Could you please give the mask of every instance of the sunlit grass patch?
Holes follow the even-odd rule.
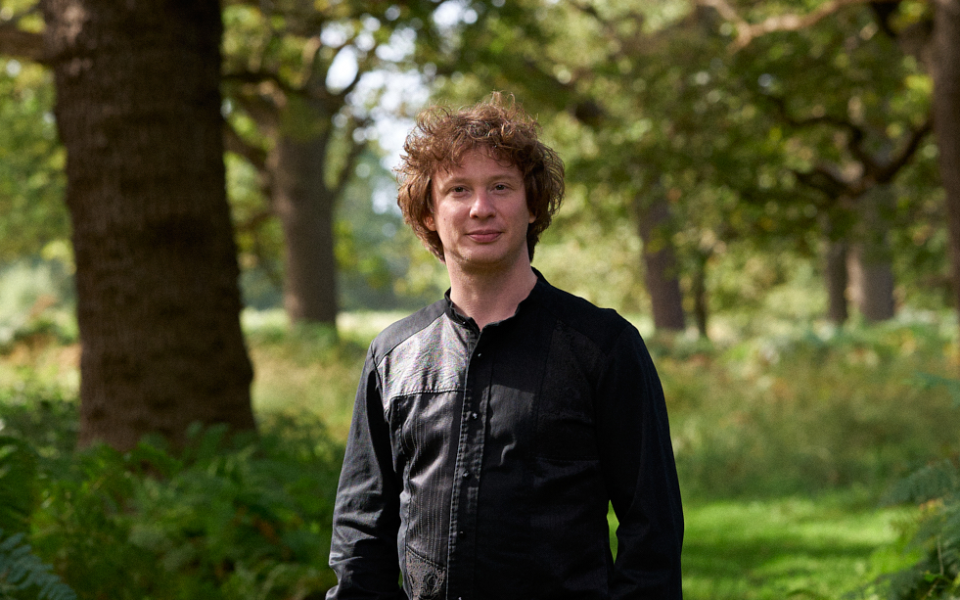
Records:
[[[909,509],[893,508],[878,510],[854,494],[842,493],[817,498],[793,497],[745,502],[729,501],[687,502],[685,506],[686,529],[683,554],[684,596],[686,600],[781,600],[785,598],[843,598],[848,592],[855,599],[861,587],[891,565],[889,556],[881,563],[874,559],[877,549],[893,543],[897,536],[896,522],[909,513]],[[611,515],[612,531],[616,520]]]

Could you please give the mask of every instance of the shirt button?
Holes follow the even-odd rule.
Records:
[[[470,416],[471,416],[471,419],[477,419],[479,415],[475,412],[472,412]]]
[[[469,471],[464,471],[462,475],[463,480],[464,479],[468,479],[470,476],[470,475]]]

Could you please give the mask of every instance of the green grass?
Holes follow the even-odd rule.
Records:
[[[912,520],[916,511],[910,507],[878,507],[860,491],[836,492],[818,497],[788,497],[760,500],[737,500],[687,501],[684,506],[685,536],[682,558],[685,600],[779,600],[787,598],[841,599],[876,599],[869,585],[882,574],[905,568],[918,557],[901,551],[897,543],[902,531]],[[618,519],[610,512],[611,545],[616,548],[615,531]]]
[[[893,543],[898,533],[894,523],[907,517],[910,509],[857,507],[831,497],[814,499],[800,497],[745,502],[723,501],[688,504],[686,508],[687,528],[684,556],[684,587],[686,600],[778,600],[784,598],[838,598],[847,593],[857,597],[858,588],[878,574],[879,563],[889,567],[889,562],[878,563],[872,558],[878,550]]]

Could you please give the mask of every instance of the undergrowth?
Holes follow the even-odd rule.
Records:
[[[80,598],[122,600],[191,600],[197,598],[220,600],[318,600],[335,581],[326,565],[333,500],[342,455],[339,444],[331,440],[319,419],[277,412],[263,417],[259,436],[227,436],[224,428],[192,429],[190,442],[182,453],[172,453],[160,439],[146,438],[132,451],[122,453],[101,445],[78,451],[63,451],[74,439],[76,401],[59,397],[56,391],[36,386],[8,395],[0,410],[7,447],[17,449],[6,457],[21,456],[0,465],[4,478],[0,490],[33,489],[37,492],[17,499],[18,511],[7,520],[15,524],[29,521],[30,554],[50,565]],[[31,407],[61,418],[48,423],[48,430],[60,431],[65,438],[42,436],[29,414]],[[11,598],[25,600],[37,597],[12,594]]]
[[[693,498],[765,498],[799,494],[807,495],[855,486],[867,489],[875,500],[894,481],[956,443],[956,416],[947,390],[926,385],[930,376],[945,376],[955,369],[944,350],[954,343],[936,327],[918,324],[820,332],[802,328],[787,336],[748,339],[722,348],[701,342],[681,344],[652,341],[651,346],[667,397],[673,441],[684,495]]]
[[[914,518],[904,522],[895,550],[914,557],[913,564],[878,579],[873,587],[876,596],[896,600],[952,600],[960,597],[960,445],[954,445],[941,460],[932,460],[895,484],[883,498],[884,503],[890,505],[912,505],[920,507]],[[955,413],[960,411],[960,380],[926,376],[924,383],[927,387],[942,386],[948,389],[952,397]]]

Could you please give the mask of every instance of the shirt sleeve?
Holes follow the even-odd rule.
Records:
[[[406,600],[406,596],[399,586],[399,568],[397,550],[397,536],[400,523],[399,514],[400,482],[393,469],[389,430],[385,417],[378,374],[371,349],[367,356],[358,390],[334,509],[332,539],[329,563],[338,578],[338,585],[327,592],[326,600]]]
[[[630,326],[619,336],[600,379],[597,401],[597,422],[601,467],[612,505],[619,522],[617,552],[611,584],[612,600],[677,600],[682,598],[680,559],[684,526],[678,481],[662,387],[649,353],[636,329]]]

